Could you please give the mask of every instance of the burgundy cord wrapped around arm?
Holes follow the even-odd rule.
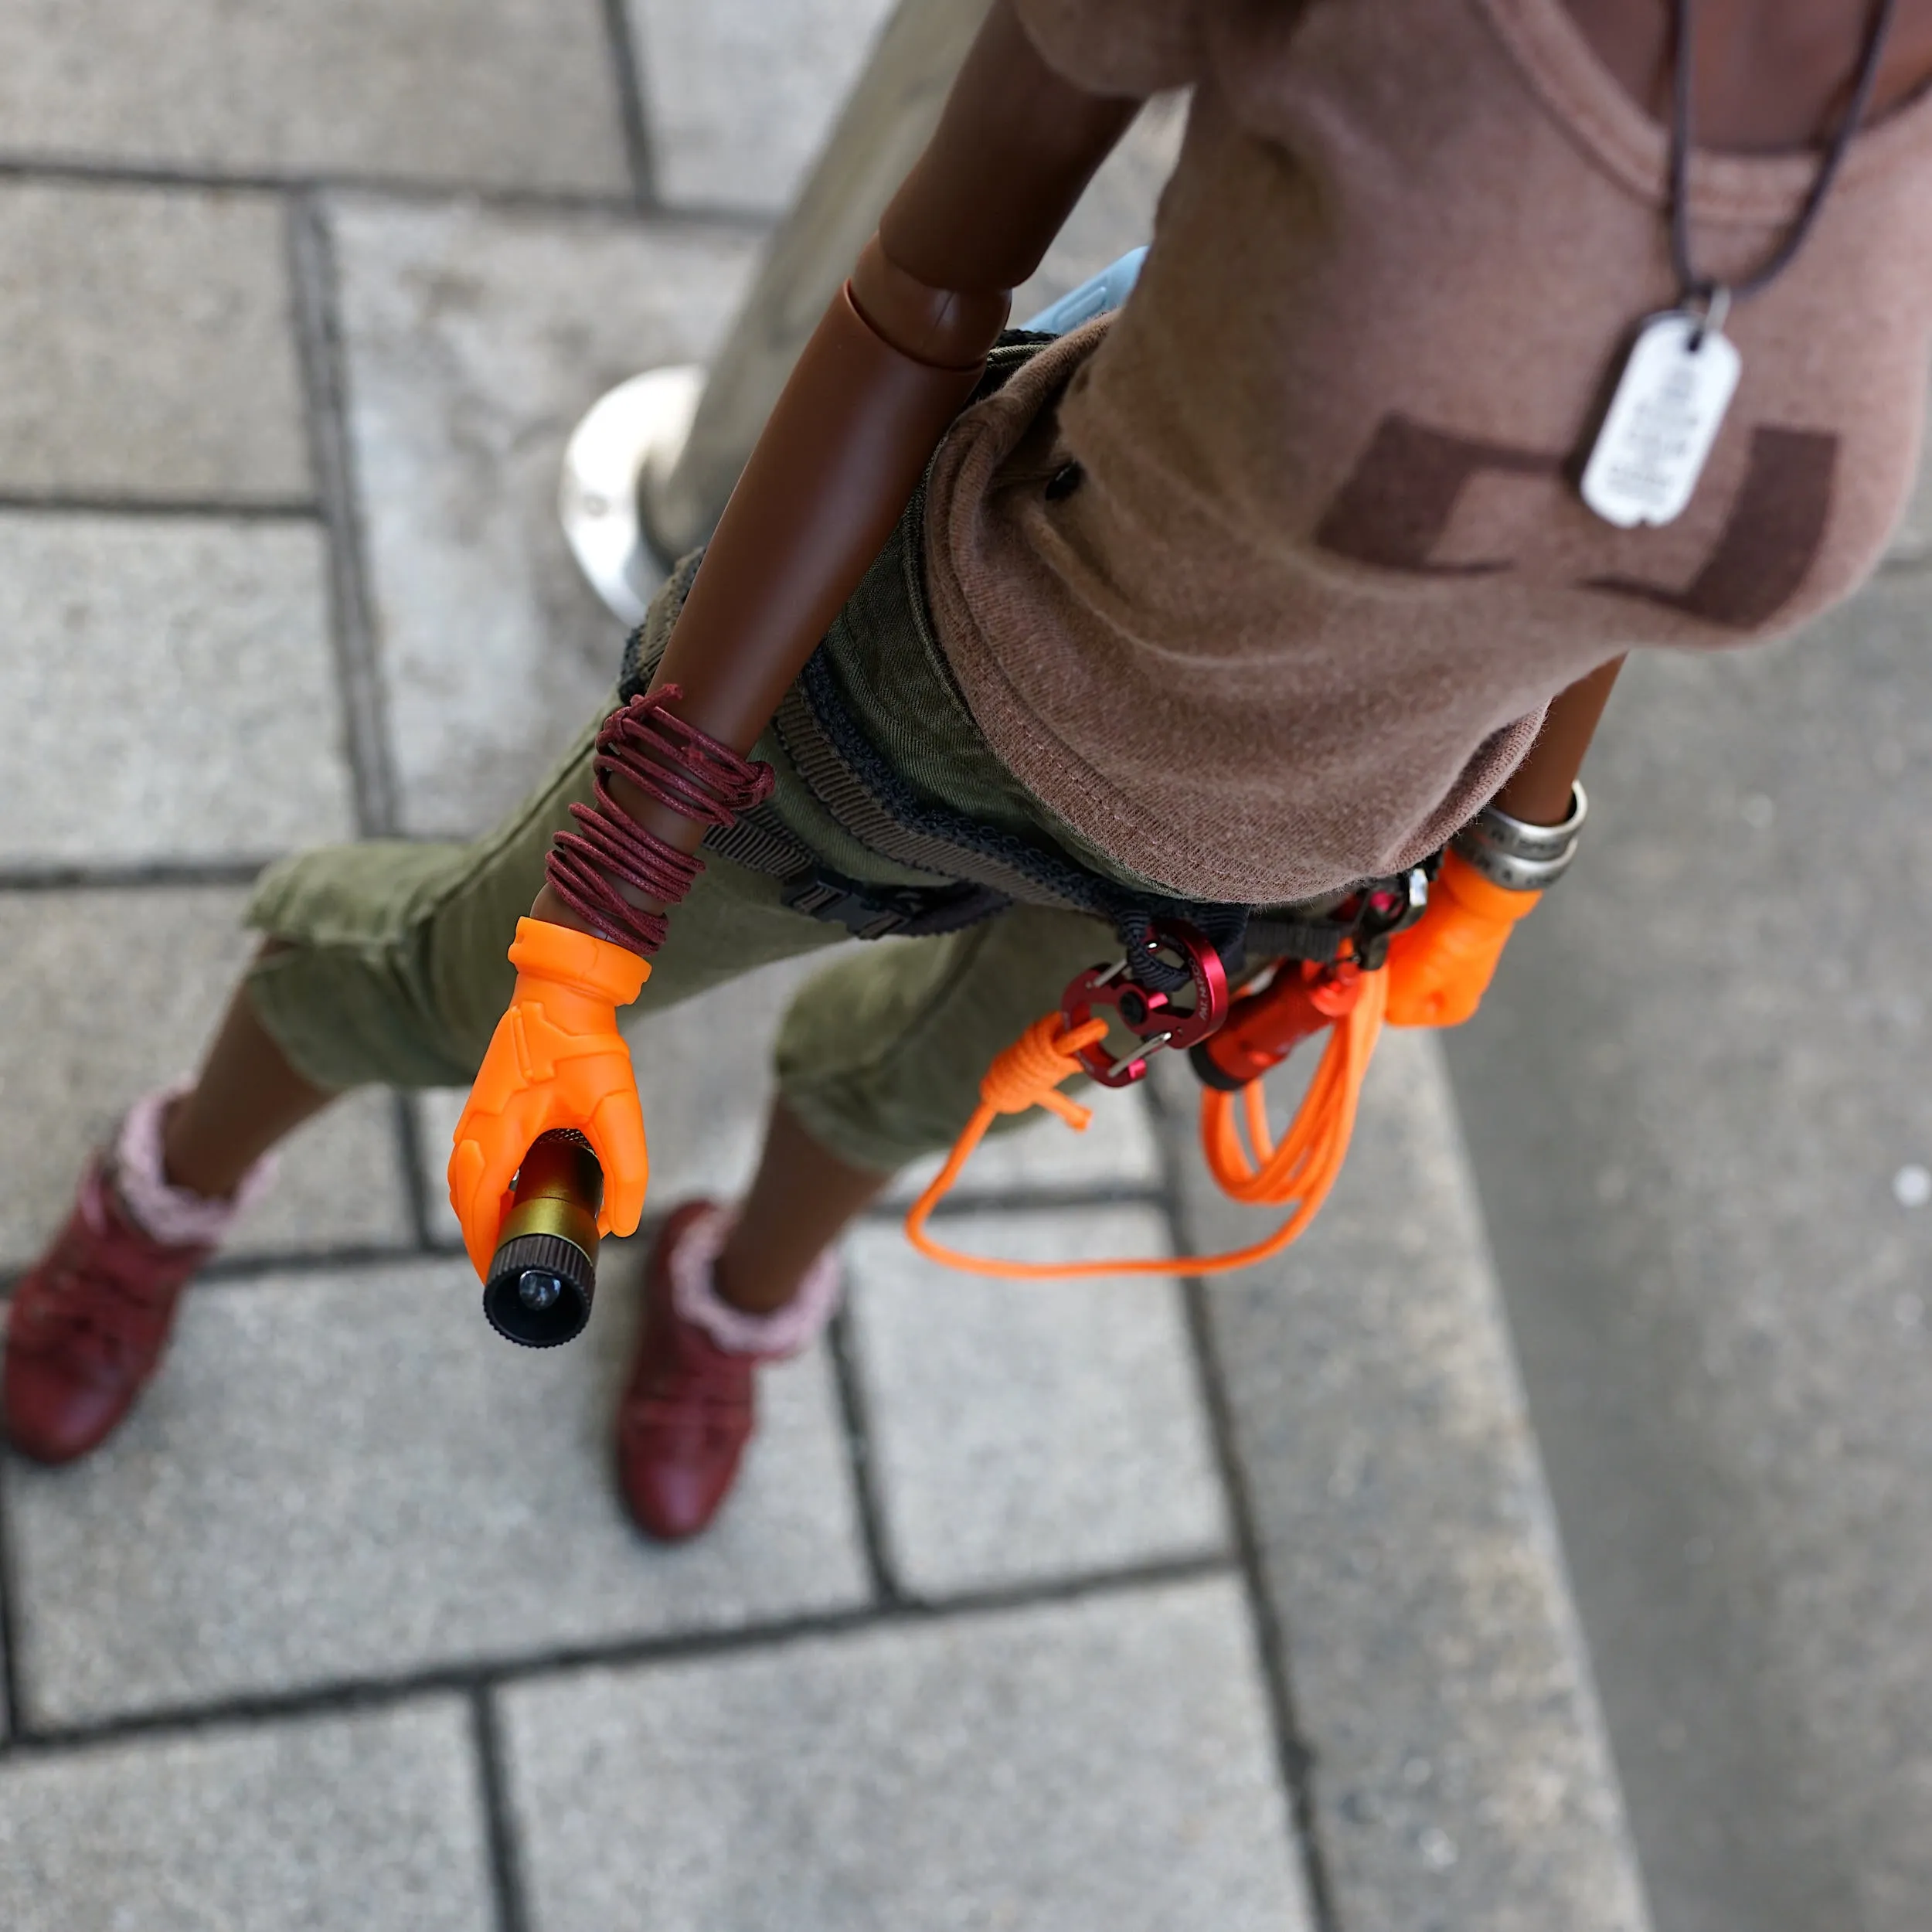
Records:
[[[602,937],[644,955],[655,952],[666,937],[665,910],[682,900],[702,869],[702,863],[636,823],[614,799],[607,782],[614,774],[673,812],[709,827],[727,829],[743,812],[769,798],[775,780],[770,765],[743,758],[668,709],[683,693],[675,684],[634,697],[607,718],[597,737],[593,767],[595,804],[570,807],[578,831],[557,833],[546,862],[546,876],[556,896]],[[620,889],[626,886],[655,903],[659,910],[638,906]]]

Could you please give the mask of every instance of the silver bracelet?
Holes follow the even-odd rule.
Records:
[[[1532,824],[1509,815],[1493,804],[1485,806],[1464,830],[1479,835],[1486,843],[1504,852],[1531,860],[1559,857],[1573,845],[1588,813],[1587,798],[1580,782],[1572,785],[1570,808],[1565,820],[1555,826]]]
[[[1461,834],[1451,842],[1451,847],[1468,866],[1487,880],[1506,891],[1539,891],[1554,883],[1568,869],[1575,854],[1573,846],[1557,859],[1533,860],[1526,859],[1500,852],[1492,847],[1467,842]]]
[[[1580,783],[1573,785],[1570,809],[1563,822],[1556,826],[1536,825],[1515,818],[1492,805],[1485,807],[1451,842],[1453,849],[1479,875],[1505,890],[1539,891],[1560,879],[1574,859],[1579,831],[1587,814],[1587,799]]]

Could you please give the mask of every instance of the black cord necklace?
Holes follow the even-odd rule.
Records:
[[[1896,0],[1877,0],[1851,99],[1799,213],[1765,263],[1742,280],[1730,285],[1698,274],[1691,259],[1689,222],[1694,32],[1694,0],[1677,0],[1669,172],[1671,252],[1679,290],[1677,307],[1647,318],[1640,325],[1580,480],[1581,494],[1592,510],[1619,527],[1667,524],[1682,512],[1692,495],[1741,375],[1741,358],[1723,330],[1733,304],[1764,290],[1789,267],[1809,235],[1870,105]]]

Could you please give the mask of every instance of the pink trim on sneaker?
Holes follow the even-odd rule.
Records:
[[[185,1082],[148,1094],[134,1103],[124,1118],[111,1158],[112,1184],[129,1216],[155,1241],[168,1247],[215,1247],[226,1237],[239,1214],[259,1199],[274,1179],[276,1163],[274,1154],[264,1154],[245,1174],[231,1196],[208,1198],[167,1181],[162,1151],[162,1123],[169,1105],[191,1090]]]
[[[674,1310],[680,1318],[700,1328],[719,1348],[730,1352],[774,1359],[797,1355],[817,1338],[838,1305],[842,1284],[836,1255],[829,1250],[813,1262],[791,1301],[765,1315],[751,1314],[725,1302],[716,1291],[714,1268],[736,1219],[734,1212],[714,1206],[691,1219],[667,1259]]]

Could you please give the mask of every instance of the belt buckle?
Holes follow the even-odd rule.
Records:
[[[784,889],[781,900],[786,906],[825,922],[843,924],[856,938],[871,940],[891,935],[909,924],[914,913],[889,896],[891,888],[866,888],[828,871],[821,870]]]
[[[1413,925],[1422,917],[1428,906],[1431,864],[1410,867],[1405,873],[1372,883],[1363,892],[1349,935],[1355,961],[1364,970],[1378,970],[1385,961],[1388,943],[1395,935]]]

